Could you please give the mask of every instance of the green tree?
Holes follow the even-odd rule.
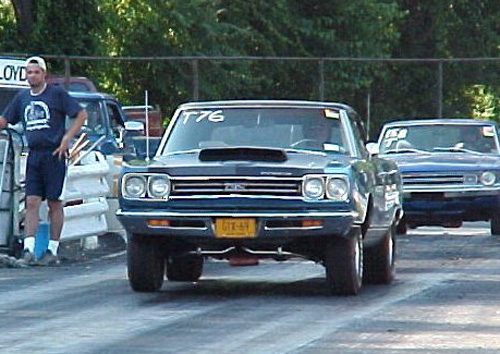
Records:
[[[106,48],[102,45],[103,21],[103,15],[99,8],[100,0],[61,1],[55,0],[13,0],[2,4],[0,10],[2,14],[0,26],[5,28],[0,40],[3,45],[4,50],[16,53],[57,55],[106,55]],[[80,75],[92,74],[93,70],[89,63],[74,63],[72,70]],[[64,68],[63,61],[51,61],[51,73],[62,73]]]
[[[500,3],[495,0],[451,0],[432,2],[412,0],[276,0],[271,2],[262,0],[90,0],[68,1],[44,0],[0,0],[0,44],[4,52],[34,54],[93,56],[99,55],[108,56],[107,60],[80,59],[71,63],[72,74],[86,75],[98,82],[101,89],[115,94],[125,103],[141,103],[145,89],[149,91],[151,102],[160,104],[167,116],[178,103],[193,99],[194,86],[193,75],[199,75],[199,99],[256,98],[319,99],[318,71],[320,63],[311,59],[321,57],[352,58],[348,61],[324,61],[325,99],[350,103],[363,114],[369,96],[372,101],[372,120],[375,129],[385,121],[394,118],[436,116],[439,107],[438,96],[438,63],[376,63],[360,61],[359,58],[426,58],[497,57],[500,43]],[[499,95],[497,63],[444,63],[444,115],[469,115],[476,96],[484,102]],[[266,57],[289,56],[305,58],[300,62],[236,60],[226,61],[203,60],[195,61],[195,56],[253,56]],[[51,60],[51,69],[62,72],[63,60]],[[149,61],[118,60],[114,57],[138,57],[150,57]],[[157,57],[185,57],[185,59],[165,62]]]
[[[500,38],[500,2],[492,0],[469,1],[465,0],[452,0],[433,2],[424,2],[416,0],[399,1],[402,11],[408,13],[399,27],[400,41],[393,49],[392,58],[451,58],[498,57]],[[387,120],[398,118],[437,117],[439,110],[438,63],[401,63],[392,65],[391,74],[379,80],[374,89],[374,110],[380,124]],[[488,101],[491,94],[498,97],[499,72],[497,63],[479,62],[443,63],[443,90],[444,98],[443,117],[473,117],[475,101]],[[486,91],[477,90],[484,85],[490,88]],[[478,95],[474,100],[471,95]],[[483,96],[484,91],[489,94]]]

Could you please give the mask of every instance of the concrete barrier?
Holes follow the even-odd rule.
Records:
[[[106,177],[109,171],[109,165],[105,158],[101,153],[93,151],[84,158],[79,165],[73,165],[68,168],[67,177],[63,191],[62,198],[65,203],[64,212],[65,220],[61,235],[61,241],[89,236],[102,234],[108,232],[108,226],[106,220],[106,213],[110,210],[106,198],[110,190]]]

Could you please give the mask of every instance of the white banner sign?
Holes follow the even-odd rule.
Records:
[[[26,69],[24,60],[7,59],[0,59],[0,86],[5,87],[18,87],[22,86],[25,87],[29,86],[26,76]]]

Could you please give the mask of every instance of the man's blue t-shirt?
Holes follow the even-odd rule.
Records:
[[[24,90],[18,93],[2,113],[9,123],[15,124],[22,120],[25,130],[26,138],[30,149],[39,150],[52,150],[58,147],[65,133],[65,116],[74,117],[83,109],[75,99],[70,96],[65,90],[59,87],[48,84],[44,91],[38,95],[32,95],[30,90]]]

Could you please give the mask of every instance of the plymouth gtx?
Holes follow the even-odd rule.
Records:
[[[119,180],[119,208],[117,215],[128,234],[127,262],[129,283],[134,291],[150,292],[160,290],[165,277],[171,281],[197,281],[202,275],[204,261],[208,259],[231,260],[241,258],[285,260],[300,258],[317,262],[326,268],[327,287],[331,293],[345,295],[358,294],[363,282],[387,284],[393,280],[395,269],[395,230],[403,214],[402,206],[401,179],[396,163],[377,156],[370,156],[365,147],[362,121],[354,109],[345,104],[307,101],[246,100],[238,101],[195,102],[180,105],[172,117],[154,158],[129,160],[123,167]]]

